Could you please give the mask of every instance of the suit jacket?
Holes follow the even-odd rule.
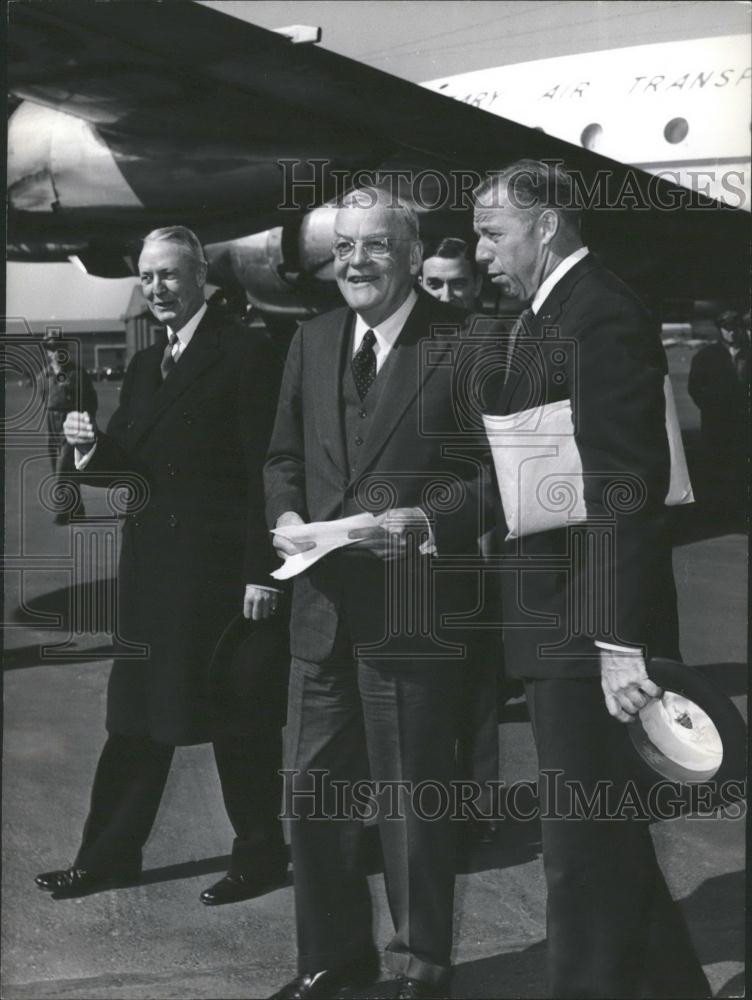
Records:
[[[271,347],[262,335],[233,323],[210,307],[174,370],[163,382],[159,368],[166,340],[137,353],[128,368],[121,391],[120,403],[80,478],[95,486],[127,485],[119,575],[117,655],[109,683],[107,725],[110,732],[146,736],[170,744],[189,744],[209,739],[211,726],[208,669],[211,652],[224,627],[241,609],[245,583],[271,583],[268,574],[276,562],[264,522],[262,469],[276,402],[278,367]],[[115,501],[123,494],[110,490]]]
[[[377,513],[393,507],[422,507],[431,522],[439,554],[387,562],[351,548],[330,554],[295,579],[291,623],[292,655],[315,661],[330,654],[339,623],[345,623],[353,642],[371,647],[361,654],[388,661],[392,666],[458,661],[465,655],[458,630],[442,620],[445,613],[474,610],[461,574],[452,570],[452,556],[476,553],[482,500],[476,433],[461,419],[456,374],[462,347],[463,314],[421,293],[392,351],[390,370],[359,458],[358,474],[349,475],[343,425],[342,376],[351,352],[352,311],[343,307],[302,324],[292,342],[284,371],[279,405],[265,472],[268,523],[272,528],[282,513],[294,510],[305,522],[335,519],[362,511]],[[422,617],[415,588],[422,588],[430,610]]]
[[[599,670],[596,640],[646,648],[649,653],[678,656],[675,591],[664,501],[670,476],[663,382],[667,367],[658,328],[634,293],[590,254],[572,268],[555,287],[515,343],[511,371],[501,395],[500,411],[505,414],[570,398],[576,439],[582,462],[588,522],[584,527],[545,532],[506,543],[502,576],[504,635],[507,670],[513,675],[529,677],[595,675]]]

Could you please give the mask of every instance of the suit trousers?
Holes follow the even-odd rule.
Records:
[[[500,772],[499,749],[498,675],[501,656],[501,639],[494,634],[472,640],[469,661],[463,668],[462,691],[462,715],[458,745],[459,772],[462,779],[474,782],[479,787],[480,793],[475,803],[480,819],[495,819],[497,809],[497,787]]]
[[[626,725],[608,715],[598,677],[527,679],[524,686],[538,754],[543,860],[548,891],[547,918],[549,986],[551,998],[681,998],[710,997],[710,989],[677,905],[673,901],[657,861],[646,815],[636,819],[643,811],[624,808],[621,818],[611,818],[627,789],[640,787],[633,770],[635,756]],[[608,798],[598,799],[598,787],[607,792]],[[588,816],[587,799],[597,804]],[[580,805],[571,788],[579,789]]]
[[[141,871],[142,851],[152,828],[167,779],[175,748],[147,738],[110,734],[101,753],[94,780],[89,813],[75,864],[96,872]],[[281,734],[276,730],[252,736],[218,735],[212,744],[226,808],[236,835],[233,845],[230,873],[238,875],[251,872],[254,868],[286,856],[279,817],[282,788],[278,770],[281,757]]]
[[[446,802],[441,801],[454,774],[457,709],[461,675],[457,665],[412,665],[401,662],[396,668],[356,658],[349,638],[341,626],[331,654],[321,663],[292,658],[285,747],[286,773],[285,802],[294,871],[299,963],[300,973],[332,968],[373,953],[372,910],[362,849],[363,820],[367,812],[352,809],[356,799],[368,798],[378,816],[387,895],[395,932],[386,949],[386,963],[393,972],[438,984],[446,978],[450,964],[455,858],[454,826]],[[365,796],[363,782],[381,783],[381,795]],[[346,804],[334,794],[338,782],[351,796]],[[421,799],[416,810],[411,791],[421,784]],[[397,782],[409,790],[405,796],[397,791]]]

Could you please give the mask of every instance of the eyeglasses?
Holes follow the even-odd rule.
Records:
[[[332,245],[332,250],[337,259],[343,261],[347,260],[353,255],[356,246],[359,242],[368,258],[382,258],[389,255],[392,244],[396,242],[412,242],[404,238],[380,237],[371,237],[363,240],[353,241],[345,239],[336,239]]]

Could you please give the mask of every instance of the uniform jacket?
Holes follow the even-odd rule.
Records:
[[[98,401],[96,391],[87,372],[79,366],[71,365],[57,373],[48,368],[43,378],[43,389],[45,393],[46,405],[47,426],[51,441],[58,447],[64,443],[62,428],[67,413],[74,411],[87,411],[93,420],[96,414]]]

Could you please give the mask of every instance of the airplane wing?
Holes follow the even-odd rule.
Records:
[[[281,190],[279,159],[319,160],[327,164],[308,210],[335,193],[332,170],[382,165],[482,173],[523,156],[561,160],[580,174],[595,203],[589,219],[589,234],[608,259],[624,261],[623,273],[648,261],[657,281],[673,277],[690,288],[696,277],[736,289],[747,248],[745,215],[562,140],[461,103],[314,45],[294,45],[282,36],[194,3],[155,3],[150,0],[17,0],[10,7],[7,81],[13,96],[61,111],[90,123],[109,149],[119,170],[143,207],[187,213],[186,221],[202,216],[246,232],[251,219],[260,228],[278,218]],[[161,173],[160,165],[170,160],[170,174]]]
[[[493,128],[492,116],[317,46],[296,46],[278,34],[194,3],[155,3],[151,0],[123,0],[113,3],[94,0],[19,0],[11,5],[7,74],[11,91],[19,97],[76,115],[99,127],[125,134],[228,141],[252,148],[259,137],[281,139],[292,133],[306,139],[347,141],[356,150],[363,144],[383,150],[400,148],[458,164],[528,156],[579,154],[577,148],[503,119]]]

